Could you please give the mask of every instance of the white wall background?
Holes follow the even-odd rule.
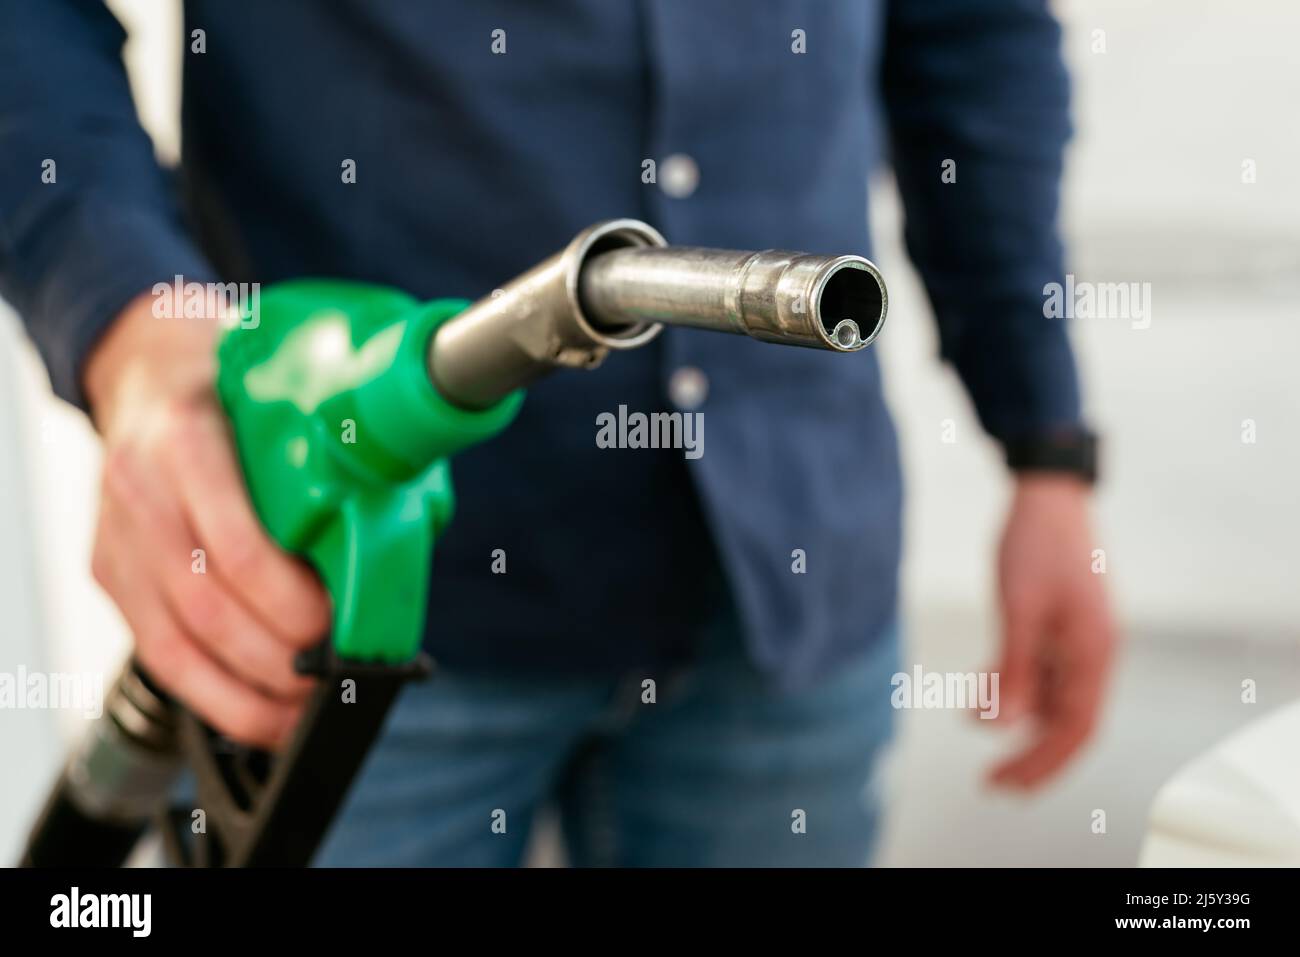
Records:
[[[1294,67],[1300,8],[1284,0],[1081,0],[1057,5],[1067,25],[1066,50],[1075,70],[1078,132],[1069,171],[1066,224],[1079,279],[1152,283],[1153,322],[1142,331],[1121,320],[1079,321],[1075,330],[1094,419],[1105,431],[1107,476],[1098,501],[1099,541],[1131,644],[1116,681],[1110,720],[1091,754],[1048,793],[1029,801],[987,794],[980,786],[981,767],[1007,744],[951,713],[907,713],[897,761],[900,801],[885,844],[887,863],[1133,863],[1151,793],[1176,766],[1255,714],[1236,697],[1242,675],[1261,678],[1261,710],[1300,694],[1300,605],[1296,538],[1300,520],[1300,401],[1294,371],[1300,356],[1300,126],[1295,121],[1300,79]],[[880,344],[909,476],[905,578],[914,658],[932,668],[979,669],[993,660],[992,556],[1007,487],[994,452],[980,437],[959,386],[934,360],[936,346],[923,298],[898,247],[899,215],[884,186],[875,221],[894,311]],[[8,315],[0,319],[0,404],[18,413],[0,417],[0,666],[111,670],[127,644],[120,619],[86,574],[98,460],[93,435],[80,417],[51,399],[34,356]],[[141,114],[164,157],[175,157],[179,19],[175,0],[117,0],[111,4],[135,30],[127,53]],[[14,713],[0,721],[0,750],[19,774],[0,794],[0,861],[13,859],[24,828],[58,759],[51,715]],[[1088,812],[1111,808],[1111,833],[1101,840],[1088,832]],[[940,422],[958,421],[958,442],[940,443]],[[1244,418],[1257,420],[1258,443],[1240,442]],[[1241,183],[1241,162],[1256,161],[1259,182]],[[1092,53],[1093,30],[1105,30],[1106,53]],[[75,733],[80,719],[64,715],[62,733]]]

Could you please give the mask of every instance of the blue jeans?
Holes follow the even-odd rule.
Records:
[[[630,674],[622,680],[509,678],[439,672],[405,690],[316,858],[317,866],[508,866],[520,864],[537,811],[549,803],[557,809],[570,865],[581,866],[862,866],[869,862],[881,808],[878,767],[893,725],[890,678],[897,669],[897,629],[879,637],[870,650],[809,690],[793,695],[774,692],[748,662],[735,626],[726,629],[691,667],[656,680],[654,703],[644,703],[646,675]]]

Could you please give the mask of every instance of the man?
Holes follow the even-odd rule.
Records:
[[[1057,772],[1086,738],[1097,715],[1113,634],[1103,594],[1090,569],[1086,507],[1092,466],[1065,329],[1043,316],[1042,287],[1063,274],[1054,224],[1068,115],[1058,27],[1039,1],[905,0],[891,3],[499,2],[441,7],[395,2],[187,3],[180,189],[159,168],[133,114],[115,20],[93,3],[6,4],[0,17],[0,289],[26,319],[59,394],[92,414],[106,449],[93,572],[132,626],[139,658],[167,688],[228,736],[273,748],[292,729],[309,686],[290,659],[328,629],[329,600],[311,573],[270,544],[251,511],[212,386],[212,321],[154,319],[149,289],[170,280],[271,282],[310,274],[391,284],[420,297],[480,296],[604,217],[639,216],[682,245],[867,252],[865,176],[887,135],[907,210],[909,247],[934,303],[944,349],[1018,476],[1001,555],[1003,720],[1037,719],[1033,743],[994,772],[998,782],[1028,788]],[[559,804],[571,861],[580,864],[862,864],[870,851],[879,804],[872,774],[890,731],[901,507],[897,455],[874,354],[844,357],[672,330],[654,346],[537,385],[506,435],[455,460],[459,513],[435,554],[426,643],[442,671],[403,698],[320,857],[326,863],[507,864],[519,861],[534,812],[549,800]],[[596,418],[619,407],[702,411],[708,424],[706,454],[598,448]],[[190,574],[193,548],[207,550],[209,575]]]

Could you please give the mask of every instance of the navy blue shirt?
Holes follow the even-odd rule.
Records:
[[[172,276],[267,283],[306,275],[391,283],[421,297],[479,296],[553,252],[591,221],[628,215],[652,222],[672,243],[868,254],[866,174],[881,157],[891,158],[906,205],[908,245],[938,317],[943,356],[957,368],[989,433],[1002,440],[1076,424],[1080,412],[1074,366],[1063,325],[1043,317],[1042,286],[1063,278],[1055,224],[1069,101],[1058,27],[1040,0],[899,0],[895,2],[503,1],[448,5],[372,0],[186,3],[182,165],[176,175],[160,169],[136,118],[120,57],[122,29],[98,3],[81,0],[0,3],[0,291],[23,316],[61,397],[84,405],[79,372],[98,335],[131,297]],[[733,599],[754,661],[788,687],[802,686],[871,643],[895,614],[902,506],[898,456],[873,351],[849,357],[674,329],[653,348],[612,357],[595,373],[559,373],[536,386],[507,434],[455,460],[459,514],[436,551],[427,644],[449,666],[591,671],[657,664],[688,656],[706,622]],[[670,409],[668,377],[687,366],[706,377],[704,454],[596,447],[597,416],[606,411]],[[643,180],[644,160],[687,155],[700,175],[689,196]],[[492,574],[492,550],[506,551],[507,574]],[[42,162],[57,160],[57,182],[42,183]],[[339,175],[346,159],[356,161],[355,184]]]

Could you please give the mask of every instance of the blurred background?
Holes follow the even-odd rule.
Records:
[[[983,786],[984,771],[1013,742],[957,711],[903,711],[890,776],[895,797],[880,862],[891,865],[1131,865],[1137,863],[1153,798],[1174,772],[1240,727],[1300,697],[1300,398],[1295,369],[1300,357],[1300,82],[1294,51],[1300,8],[1287,0],[1072,1],[1056,3],[1075,80],[1076,135],[1067,171],[1066,236],[1077,281],[1151,283],[1150,327],[1122,319],[1079,319],[1073,327],[1093,422],[1105,436],[1104,481],[1098,496],[1098,543],[1127,638],[1103,727],[1088,753],[1049,788],[1031,798],[1000,795]],[[1009,487],[996,450],[983,438],[956,378],[936,361],[937,344],[926,301],[900,247],[901,214],[887,175],[873,191],[877,262],[890,281],[892,317],[878,344],[903,448],[908,487],[905,585],[908,644],[903,665],[943,671],[984,671],[994,665],[997,631],[992,560]],[[16,411],[0,419],[0,670],[114,671],[129,643],[121,619],[87,572],[99,458],[87,421],[52,398],[42,369],[13,316],[0,302],[0,408]],[[160,0],[115,0],[110,4],[132,31],[127,56],[140,115],[165,161],[178,156],[179,4]],[[0,723],[0,754],[15,757],[0,797],[0,862],[12,861],[69,741],[86,723],[70,711],[12,711]],[[1245,678],[1257,683],[1257,702],[1241,701]],[[1091,827],[1098,808],[1107,814],[1105,834]],[[1244,421],[1254,421],[1255,442],[1243,442]],[[544,835],[536,859],[554,859]],[[954,422],[956,441],[943,442],[946,420]]]

